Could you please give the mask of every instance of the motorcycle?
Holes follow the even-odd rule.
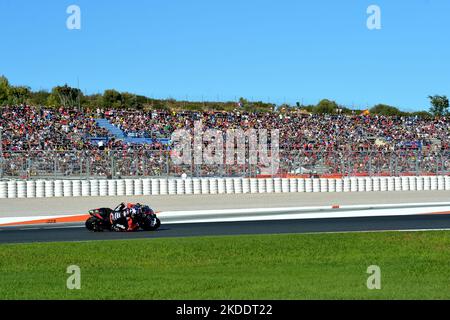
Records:
[[[96,232],[100,232],[105,230],[114,231],[111,224],[110,216],[116,212],[119,212],[120,205],[114,209],[108,208],[101,208],[90,210],[89,213],[90,217],[86,220],[85,225],[88,230]],[[145,231],[154,231],[158,229],[161,224],[160,220],[153,211],[147,213],[140,211],[133,217],[133,222],[138,226],[137,230],[141,229]]]

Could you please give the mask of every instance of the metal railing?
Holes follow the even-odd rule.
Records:
[[[230,176],[235,177],[254,177],[267,171],[257,165],[247,163],[240,165],[194,165],[175,165],[170,156],[170,151],[145,151],[141,150],[111,151],[90,151],[47,151],[3,152],[0,156],[0,178],[92,178],[161,177],[180,176],[184,173],[192,177]],[[280,165],[277,174],[306,175],[319,174],[333,174],[346,176],[363,175],[384,175],[397,176],[401,175],[444,174],[450,174],[450,150],[398,150],[394,152],[362,151],[349,152],[333,151],[316,151],[280,150]]]
[[[299,174],[303,173],[326,174],[348,176],[363,175],[372,176],[379,175],[398,176],[402,175],[443,174],[450,174],[450,150],[442,150],[436,151],[426,150],[398,150],[389,152],[371,151],[360,151],[344,152],[332,151],[328,152],[318,151],[301,151],[303,152],[294,151],[286,152],[282,158],[281,166],[281,173],[295,173]]]

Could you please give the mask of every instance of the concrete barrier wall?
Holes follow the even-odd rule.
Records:
[[[75,197],[98,196],[125,196],[158,195],[211,194],[282,193],[329,192],[368,192],[391,191],[412,191],[445,190],[450,191],[450,176],[409,176],[407,177],[346,177],[342,179],[284,178],[266,178],[262,179],[244,178],[222,178],[148,179],[78,180],[18,180],[0,181],[0,199],[13,198]]]

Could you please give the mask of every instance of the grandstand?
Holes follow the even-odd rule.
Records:
[[[192,130],[195,121],[201,119],[204,129],[216,129],[224,132],[228,129],[280,129],[280,169],[277,175],[368,175],[447,174],[450,170],[450,154],[449,150],[450,118],[424,119],[416,116],[344,115],[320,115],[294,111],[286,112],[244,112],[240,110],[225,112],[203,111],[176,111],[154,110],[148,111],[126,110],[102,110],[82,112],[64,107],[57,109],[20,105],[1,107],[0,127],[1,137],[0,177],[41,177],[64,176],[68,177],[97,176],[101,177],[168,176],[186,174],[193,176],[258,176],[264,172],[256,165],[204,165],[178,166],[173,164],[170,157],[171,142],[170,137],[175,129]]]

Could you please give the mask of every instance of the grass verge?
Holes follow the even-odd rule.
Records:
[[[182,238],[64,243],[8,244],[0,245],[0,299],[450,299],[450,231],[435,231],[430,232],[394,232],[370,233],[265,235]],[[66,270],[69,265],[78,265],[81,270],[81,290],[68,290],[66,286],[67,275]],[[366,285],[369,265],[378,265],[381,269],[381,290],[369,290]]]

